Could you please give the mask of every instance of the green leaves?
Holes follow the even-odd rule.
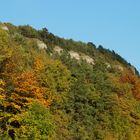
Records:
[[[67,40],[58,37],[49,32],[45,29],[38,31],[29,26],[21,26],[17,27],[7,24],[10,32],[6,32],[0,29],[0,137],[7,139],[11,138],[20,139],[47,140],[45,139],[60,140],[72,140],[70,139],[79,140],[127,140],[131,139],[140,140],[140,106],[139,100],[140,82],[138,77],[133,75],[129,68],[125,67],[127,63],[118,55],[114,52],[105,49],[101,46],[97,49],[93,43],[76,42],[71,39]],[[95,62],[94,66],[83,61],[78,61],[70,58],[68,51],[74,51],[81,55],[89,55]],[[45,50],[38,49],[36,41],[38,39],[43,40],[49,49]],[[59,45],[64,50],[61,54],[54,53],[53,48],[55,45]],[[118,72],[112,67],[116,65],[122,65],[125,71]],[[107,69],[107,64],[111,68]]]
[[[34,103],[31,107],[27,112],[26,114],[21,122],[22,127],[18,130],[17,131],[16,135],[18,139],[25,138],[34,139],[38,139],[45,140],[51,138],[52,134],[53,135],[55,129],[55,125],[54,127],[52,116],[50,114],[49,110],[45,108],[39,104]]]
[[[7,58],[9,58],[11,56],[12,52],[11,47],[9,46],[11,46],[10,42],[11,44],[10,39],[7,33],[7,32],[0,29],[0,63]]]

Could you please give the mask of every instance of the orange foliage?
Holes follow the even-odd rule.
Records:
[[[42,85],[40,85],[40,76],[42,69],[43,71],[44,66],[41,60],[38,58],[39,59],[35,59],[33,69],[24,71],[24,72],[17,72],[16,70],[18,65],[14,63],[15,61],[15,59],[11,59],[12,62],[12,60],[14,61],[13,63],[7,62],[6,67],[5,65],[5,70],[3,74],[4,78],[6,78],[9,82],[10,80],[10,85],[12,82],[12,85],[13,89],[11,94],[9,98],[10,98],[9,104],[13,106],[18,109],[22,107],[28,106],[28,105],[32,104],[33,101],[36,101],[45,106],[49,106],[50,105],[52,101],[51,97],[48,97],[48,95],[46,100],[46,95],[47,95],[49,91],[48,90],[46,87],[42,87]]]
[[[48,106],[50,103],[50,98],[49,100],[45,99],[45,95],[47,94],[47,88],[43,87],[40,86],[37,80],[35,73],[31,71],[29,71],[22,73],[17,79],[17,80],[14,85],[15,85],[14,92],[21,98],[25,100],[25,102],[30,103],[31,101],[31,104],[33,100],[36,100],[42,104],[46,106]],[[16,97],[18,96],[13,95]]]
[[[43,70],[44,66],[44,65],[41,59],[39,58],[35,58],[34,63],[34,69],[35,73],[41,72]]]
[[[120,80],[122,83],[130,83],[132,86],[132,92],[134,96],[137,100],[140,100],[140,82],[137,76],[133,74],[129,73],[130,74],[127,74],[121,77]]]

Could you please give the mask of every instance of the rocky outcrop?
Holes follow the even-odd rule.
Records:
[[[73,58],[79,61],[80,60],[85,60],[87,63],[95,65],[93,64],[95,64],[94,59],[89,56],[84,54],[80,54],[77,52],[71,50],[71,51],[68,52],[68,53],[73,60]],[[59,46],[55,46],[53,50],[54,50],[54,52],[58,53],[60,56],[61,54],[64,50]]]
[[[70,57],[75,59],[78,60],[84,60],[88,63],[94,65],[95,64],[94,59],[87,55],[83,54],[80,55],[79,53],[73,51],[69,51]]]
[[[111,69],[111,64],[106,62],[105,64],[107,69]]]
[[[40,50],[41,49],[47,49],[47,46],[44,42],[37,39],[37,44]]]
[[[6,31],[9,31],[8,27],[5,25],[1,25],[0,28]]]
[[[55,46],[54,49],[54,51],[58,53],[59,54],[61,54],[63,50],[61,47],[57,46]]]
[[[94,59],[87,55],[83,54],[81,57],[81,59],[85,60],[87,63],[95,65],[93,64],[95,64]]]
[[[116,69],[122,72],[124,71],[124,68],[120,65],[115,65],[115,69]]]
[[[81,59],[79,53],[73,51],[69,51],[70,57],[76,59],[76,60],[80,60]]]

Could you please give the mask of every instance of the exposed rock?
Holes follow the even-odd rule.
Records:
[[[124,71],[124,68],[120,65],[116,65],[115,68],[120,71]]]
[[[37,44],[40,49],[47,49],[47,46],[44,42],[37,39]]]
[[[9,31],[8,27],[5,25],[1,25],[0,28],[6,31]]]
[[[111,65],[109,63],[105,63],[107,69],[111,69]]]
[[[73,51],[69,51],[69,52],[71,58],[75,58],[76,60],[80,60],[80,56],[79,53]]]
[[[85,59],[87,63],[95,65],[93,64],[95,64],[94,59],[90,57],[87,55],[83,54],[81,57],[84,61]]]
[[[80,55],[79,53],[73,51],[69,51],[70,57],[72,58],[76,58],[74,59],[78,60],[82,59],[86,61],[87,63],[92,64],[94,65],[95,63],[94,64],[94,59],[89,56],[84,54]]]
[[[54,49],[54,51],[58,53],[58,54],[62,54],[60,53],[64,50],[60,47],[58,46],[55,46]]]
[[[51,56],[54,54],[50,53],[50,57]]]

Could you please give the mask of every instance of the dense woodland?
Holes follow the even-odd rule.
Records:
[[[54,35],[45,28],[37,30],[28,25],[22,26],[15,26],[9,23],[1,23],[0,26],[0,140],[140,140],[140,80],[138,71],[130,64],[119,55],[113,51],[103,48],[100,44],[99,48],[91,42],[86,43],[73,41],[72,39],[65,39]],[[94,59],[94,65],[86,62],[85,60],[78,60],[73,58],[69,55],[68,51],[74,51],[80,54],[84,54]],[[40,40],[46,44],[47,48],[43,50],[39,48],[36,40]],[[55,46],[59,46],[64,50],[59,53],[54,51]],[[7,27],[6,31],[3,27]]]

